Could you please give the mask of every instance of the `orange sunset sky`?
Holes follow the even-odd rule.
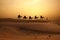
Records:
[[[0,18],[17,18],[18,13],[19,14],[23,16],[26,15],[26,16],[30,16],[34,17],[35,15],[38,16],[43,15],[41,16],[48,17],[50,19],[55,19],[53,20],[58,19],[59,21],[60,13],[60,7],[59,9],[60,5],[60,0],[0,0]]]

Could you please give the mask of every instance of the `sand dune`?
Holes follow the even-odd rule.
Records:
[[[25,23],[13,22],[2,22],[1,21],[0,26],[11,26],[19,28],[24,28],[34,30],[39,30],[37,31],[41,30],[40,31],[53,32],[59,32],[60,34],[60,25],[55,24],[51,23]]]
[[[0,40],[60,40],[60,34],[59,33],[60,33],[60,25],[54,24],[53,23],[37,23],[35,22],[35,23],[33,23],[32,22],[30,23],[30,22],[29,23],[25,23],[25,22],[0,22]],[[57,34],[54,34],[54,33],[57,33]],[[48,31],[48,34],[47,34]],[[51,33],[51,34],[50,33]],[[53,33],[53,34],[52,34]],[[50,36],[49,35],[50,35]]]

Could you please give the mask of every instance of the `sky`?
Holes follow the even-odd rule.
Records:
[[[22,16],[27,15],[25,16],[30,16],[34,17],[35,15],[38,16],[43,15],[41,16],[48,17],[50,19],[55,19],[53,20],[58,19],[59,21],[60,13],[60,8],[59,10],[60,6],[60,0],[0,0],[0,18],[18,18],[16,17],[20,14]]]

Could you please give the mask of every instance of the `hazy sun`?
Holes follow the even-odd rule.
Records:
[[[17,15],[20,14],[23,16],[25,15],[28,16],[36,16],[34,15],[41,16],[39,15],[46,16],[50,16],[52,14],[53,17],[53,14],[57,13],[58,11],[59,6],[58,8],[59,4],[58,6],[58,0],[1,0],[1,4],[0,2],[1,5],[0,6],[1,12],[0,10],[0,15],[3,17],[11,17],[16,18]],[[4,16],[4,15],[8,15],[9,16]]]
[[[23,4],[23,9],[26,13],[27,12],[28,17],[29,15],[33,16],[38,15],[40,11],[40,7],[38,5],[40,4],[38,4],[40,0],[32,0],[28,1]]]

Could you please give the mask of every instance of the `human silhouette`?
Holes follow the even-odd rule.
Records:
[[[42,16],[39,17],[43,20],[44,17]]]
[[[21,18],[22,16],[21,17],[19,13],[18,18]]]
[[[23,19],[27,19],[26,15],[25,17],[24,15]]]
[[[39,17],[36,16],[33,18],[37,19]]]
[[[32,19],[31,15],[30,17],[29,15],[29,19]]]

